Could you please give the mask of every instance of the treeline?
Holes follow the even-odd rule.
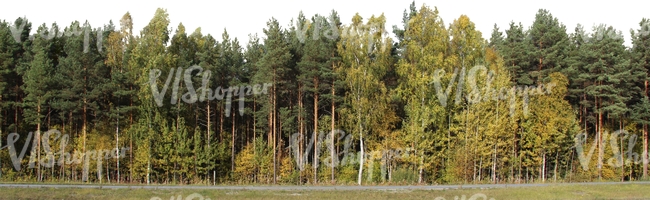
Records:
[[[87,23],[74,22],[64,27],[43,24],[34,29],[26,17],[0,24],[0,130],[3,148],[0,152],[0,179],[7,181],[88,181],[92,182],[205,184],[232,183],[419,183],[516,183],[544,181],[640,180],[647,176],[647,125],[650,121],[650,102],[647,96],[650,53],[650,21],[643,19],[638,30],[632,31],[632,47],[625,47],[622,32],[602,24],[587,30],[579,25],[571,35],[561,22],[546,10],[540,10],[529,28],[513,22],[504,32],[495,27],[488,41],[465,14],[447,24],[440,17],[437,9],[424,5],[418,9],[413,2],[404,13],[401,26],[393,26],[393,33],[387,33],[385,15],[364,18],[358,14],[345,24],[336,12],[308,17],[301,13],[284,28],[273,18],[268,21],[263,36],[251,35],[246,47],[225,31],[220,38],[202,34],[200,27],[191,33],[181,24],[172,30],[166,10],[160,9],[138,35],[134,35],[131,16],[127,12],[116,26],[113,22],[96,28]]]

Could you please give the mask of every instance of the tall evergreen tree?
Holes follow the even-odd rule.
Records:
[[[529,41],[529,38],[523,28],[522,23],[516,24],[511,22],[508,29],[505,31],[506,35],[504,42],[501,46],[497,45],[497,49],[504,58],[504,62],[515,82],[521,85],[529,85],[534,83],[534,82],[527,70],[531,67],[529,60],[532,55],[533,47]]]
[[[534,21],[528,32],[530,38],[530,42],[533,48],[532,51],[532,57],[530,61],[530,68],[526,69],[535,82],[539,83],[547,77],[552,72],[560,71],[565,65],[564,61],[567,55],[568,39],[565,26],[547,10],[541,8],[537,13]]]
[[[42,175],[40,162],[41,148],[41,135],[40,131],[44,126],[45,116],[49,106],[48,102],[53,95],[50,91],[53,81],[51,78],[55,69],[52,61],[50,57],[51,43],[48,39],[43,37],[40,34],[35,37],[29,53],[32,60],[21,67],[20,71],[23,78],[24,83],[22,87],[26,94],[23,103],[25,121],[29,124],[35,126],[36,137],[32,145],[36,145],[36,151],[31,151],[31,160],[37,160],[37,180],[41,181]],[[38,28],[38,32],[48,34],[47,26],[44,24]],[[54,31],[59,31],[55,27]]]
[[[622,95],[622,91],[625,78],[630,76],[629,65],[627,58],[622,35],[610,26],[600,25],[594,27],[592,33],[586,45],[584,57],[586,71],[589,75],[590,84],[585,87],[585,93],[593,98],[594,104],[593,109],[597,117],[596,130],[597,135],[596,140],[598,144],[598,179],[602,178],[603,158],[604,149],[602,141],[604,125],[606,114],[610,114],[616,116],[620,116],[627,111],[627,107],[625,103],[629,97]]]
[[[285,33],[280,26],[277,20],[273,18],[267,22],[267,26],[264,30],[266,37],[264,41],[265,52],[263,57],[258,62],[258,70],[255,75],[257,82],[264,83],[270,83],[271,85],[268,92],[268,97],[260,109],[268,109],[268,115],[268,141],[273,147],[273,183],[276,183],[277,166],[277,146],[278,116],[277,118],[278,110],[278,92],[284,85],[284,78],[287,71],[286,67],[292,57],[289,51],[289,45],[285,38]]]
[[[650,105],[648,101],[648,86],[650,67],[650,20],[645,18],[639,23],[640,28],[635,31],[631,31],[632,40],[631,61],[631,69],[633,73],[641,73],[640,79],[636,82],[637,86],[641,87],[642,91],[640,92],[641,100],[636,103],[632,112],[632,118],[633,118],[642,125],[643,135],[643,148],[642,153],[643,169],[642,176],[647,178],[648,164],[648,124],[650,124]]]

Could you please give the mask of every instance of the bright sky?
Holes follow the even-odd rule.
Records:
[[[33,23],[32,35],[35,31],[35,27],[43,23],[50,25],[56,21],[60,27],[69,26],[74,19],[81,22],[88,20],[93,27],[99,27],[111,20],[119,27],[119,20],[127,11],[131,13],[134,23],[134,30],[136,34],[147,24],[159,7],[167,9],[171,22],[170,26],[174,31],[181,21],[189,34],[200,26],[204,35],[210,34],[219,40],[225,27],[232,38],[237,37],[243,46],[247,45],[249,33],[257,33],[259,37],[263,37],[262,29],[266,27],[266,23],[271,17],[275,17],[283,27],[287,27],[291,19],[297,17],[300,10],[309,18],[315,14],[327,15],[333,8],[338,12],[343,23],[349,23],[356,12],[366,19],[373,15],[385,14],[387,18],[387,26],[391,32],[393,24],[401,27],[402,12],[410,6],[411,0],[378,1],[362,0],[357,1],[345,0],[312,1],[284,0],[257,1],[249,0],[213,1],[200,1],[192,0],[172,1],[168,0],[150,1],[120,0],[105,1],[100,4],[82,0],[36,1],[13,0],[4,3],[0,9],[0,19],[13,22],[18,17],[26,16]],[[482,33],[484,38],[489,38],[494,24],[498,25],[501,31],[505,30],[511,21],[520,22],[526,27],[530,26],[538,9],[543,8],[548,10],[566,26],[569,33],[573,32],[576,25],[580,23],[590,31],[592,26],[602,23],[610,25],[624,33],[626,45],[630,45],[630,29],[639,29],[639,23],[643,17],[650,18],[649,4],[642,1],[628,1],[624,0],[595,2],[577,2],[565,0],[561,1],[551,0],[529,2],[496,0],[482,1],[457,0],[451,1],[420,1],[415,2],[418,10],[423,3],[431,7],[437,7],[445,23],[449,24],[462,14],[468,15]]]

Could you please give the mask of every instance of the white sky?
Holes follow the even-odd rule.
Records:
[[[17,17],[25,16],[33,23],[32,35],[40,24],[57,22],[60,27],[69,26],[72,21],[77,20],[81,22],[88,20],[93,27],[98,27],[111,21],[119,27],[119,20],[127,11],[131,13],[134,23],[134,32],[138,33],[149,22],[158,7],[167,9],[171,22],[170,26],[174,31],[181,21],[189,34],[200,26],[204,35],[210,34],[219,40],[225,27],[232,38],[237,37],[244,47],[247,43],[249,33],[256,33],[263,39],[262,29],[266,27],[266,23],[271,17],[275,17],[283,27],[287,27],[291,18],[296,18],[301,9],[309,19],[315,14],[328,15],[333,8],[337,11],[343,23],[348,24],[357,11],[366,19],[373,15],[385,14],[390,34],[393,25],[401,26],[402,12],[409,7],[411,0],[376,1],[327,0],[319,1],[280,0],[263,1],[241,0],[219,1],[200,1],[192,0],[172,1],[168,0],[152,1],[119,0],[105,1],[100,5],[89,1],[78,0],[40,1],[26,1],[15,0],[3,3],[0,9],[0,19],[13,22]],[[504,1],[500,0],[482,1],[455,0],[451,1],[420,1],[416,3],[418,10],[423,3],[431,7],[437,6],[441,16],[447,25],[462,14],[466,14],[482,33],[484,38],[489,39],[494,23],[498,25],[501,31],[505,30],[510,22],[522,22],[525,27],[530,26],[538,9],[543,8],[548,10],[566,26],[569,33],[573,32],[576,24],[580,23],[590,31],[593,25],[602,23],[610,25],[624,33],[626,45],[630,44],[630,28],[638,29],[642,17],[650,18],[650,4],[643,1],[608,1],[600,3],[591,1],[580,2],[551,0],[526,2],[518,1]]]

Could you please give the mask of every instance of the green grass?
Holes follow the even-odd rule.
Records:
[[[0,188],[0,199],[154,199],[158,197],[163,200],[176,199],[180,195],[182,200],[193,194],[212,199],[277,199],[285,200],[294,199],[370,199],[374,200],[385,199],[456,199],[460,200],[483,194],[489,199],[499,200],[504,199],[650,199],[650,184],[625,184],[623,185],[571,185],[489,189],[460,189],[438,190],[372,190],[350,191],[310,191],[300,190],[278,191],[236,190],[190,189],[161,189],[157,190],[137,189],[90,189],[68,188]],[[201,198],[192,198],[196,200]]]

